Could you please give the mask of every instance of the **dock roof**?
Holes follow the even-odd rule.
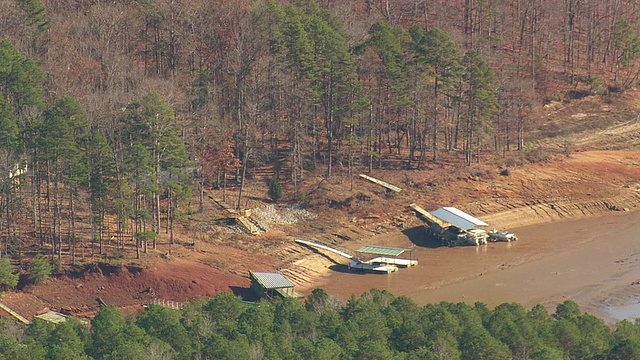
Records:
[[[250,271],[250,277],[254,279],[265,289],[293,288],[294,284],[287,279],[282,275],[278,273],[256,272]]]
[[[390,256],[398,256],[403,253],[411,250],[400,248],[396,248],[386,247],[380,246],[366,245],[357,250],[357,252],[377,255]]]
[[[472,228],[476,226],[487,226],[488,224],[478,219],[455,208],[451,207],[442,207],[432,212],[432,215],[459,228],[463,230],[467,230]]]

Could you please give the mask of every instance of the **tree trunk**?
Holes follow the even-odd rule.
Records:
[[[433,121],[433,134],[432,132],[433,140],[432,148],[433,152],[433,161],[434,163],[438,161],[438,103],[438,80],[436,76],[434,87],[434,98]]]
[[[75,265],[76,263],[76,245],[75,222],[75,216],[74,197],[74,193],[73,188],[74,187],[70,186],[70,199],[69,197],[70,212],[71,238],[71,243],[72,249],[71,247],[72,257],[72,264]]]
[[[236,208],[238,210],[242,209],[241,208],[241,204],[243,193],[245,182],[247,165],[249,154],[249,149],[247,149],[247,145],[245,140],[245,150],[242,162],[242,166],[240,184],[238,199],[238,202]]]

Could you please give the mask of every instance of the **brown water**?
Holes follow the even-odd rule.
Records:
[[[566,298],[574,299],[584,310],[613,320],[640,316],[640,306],[630,306],[640,301],[640,261],[640,212],[609,214],[601,217],[523,227],[512,230],[518,235],[519,241],[508,243],[492,243],[478,247],[436,247],[424,241],[421,229],[417,228],[402,232],[374,237],[366,244],[409,248],[420,263],[413,268],[401,268],[398,272],[389,274],[353,273],[340,266],[334,266],[329,276],[316,282],[313,287],[322,287],[334,296],[346,300],[353,294],[358,296],[372,288],[385,289],[396,295],[409,296],[420,305],[442,301],[474,303],[480,301],[492,306],[507,302],[518,302],[530,307],[540,303],[552,309]]]

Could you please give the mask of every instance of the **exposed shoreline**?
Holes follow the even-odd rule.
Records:
[[[552,312],[557,304],[567,299],[574,299],[584,311],[599,316],[610,322],[615,321],[607,308],[628,304],[640,295],[640,285],[636,285],[640,277],[640,256],[640,215],[637,194],[617,198],[627,204],[632,212],[605,211],[600,207],[576,216],[548,218],[545,222],[530,216],[526,220],[538,223],[511,229],[516,231],[521,240],[512,244],[498,243],[476,248],[429,248],[420,243],[418,229],[387,233],[345,244],[351,251],[364,243],[412,248],[422,258],[417,268],[402,269],[397,273],[386,275],[354,275],[335,263],[341,260],[317,254],[299,262],[316,268],[318,276],[298,287],[303,294],[309,293],[313,288],[322,287],[331,294],[346,301],[352,294],[357,296],[371,288],[385,289],[397,295],[409,296],[420,305],[442,301],[474,303],[479,300],[491,306],[513,301],[521,303],[528,308],[540,302]],[[483,217],[492,219],[490,223],[513,224],[514,212]],[[515,212],[521,217],[525,211]]]

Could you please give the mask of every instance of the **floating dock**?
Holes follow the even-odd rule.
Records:
[[[377,257],[362,263],[373,264],[384,264],[393,265],[401,267],[409,267],[417,265],[418,261],[416,260],[396,258],[382,257]]]
[[[366,245],[357,250],[358,253],[365,254],[370,254],[376,256],[376,257],[366,261],[361,261],[362,263],[384,265],[391,265],[403,267],[408,267],[417,265],[418,261],[411,258],[412,249],[386,247],[382,246]],[[405,253],[409,253],[409,259],[399,257]]]
[[[363,261],[349,254],[325,245],[303,240],[296,239],[295,242],[311,247],[326,250],[337,254],[350,260],[348,265],[349,269],[364,271],[368,271],[380,273],[389,273],[397,271],[399,267],[407,267],[417,265],[417,260],[388,257],[389,256],[399,255],[410,250],[405,249],[381,247],[377,246],[365,246],[359,249],[358,252],[371,254],[384,255],[365,261]]]
[[[398,267],[396,265],[378,264],[366,263],[357,261],[353,261],[348,264],[349,269],[352,269],[364,271],[368,271],[384,273],[389,273],[397,271]]]

